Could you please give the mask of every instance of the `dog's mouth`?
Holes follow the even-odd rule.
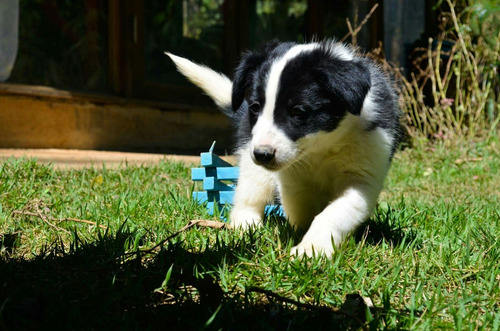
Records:
[[[280,170],[283,166],[275,159],[272,160],[267,162],[262,162],[257,159],[252,155],[252,159],[255,164],[260,166],[268,170],[272,171],[276,171]]]
[[[288,168],[294,164],[293,160],[280,160],[276,158],[273,158],[272,160],[264,162],[261,162],[252,155],[252,159],[255,164],[260,166],[270,171],[275,171],[275,172],[283,170]]]
[[[277,164],[267,164],[263,165],[263,164],[256,163],[256,164],[265,168],[268,170],[273,171],[279,171],[283,167]]]
[[[299,150],[294,155],[294,157],[288,159],[282,160],[278,160],[274,159],[273,162],[266,164],[261,164],[254,160],[255,163],[267,169],[268,170],[277,172],[278,171],[285,171],[296,169],[301,169],[303,170],[309,167],[310,165],[308,162],[304,161],[304,158],[307,153]]]

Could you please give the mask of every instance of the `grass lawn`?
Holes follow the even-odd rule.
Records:
[[[124,166],[118,169],[56,170],[32,160],[10,160],[0,165],[0,329],[38,328],[71,329],[177,329],[302,329],[358,329],[500,329],[500,211],[499,141],[494,139],[486,143],[466,143],[453,148],[438,144],[399,151],[394,161],[375,215],[329,259],[290,259],[289,249],[301,239],[280,219],[270,219],[263,228],[243,234],[227,229],[193,227],[167,240],[191,220],[212,218],[189,198],[193,189],[189,168],[179,163],[166,162],[150,167]],[[370,310],[357,302],[369,296],[375,305]],[[163,241],[160,247],[147,251]]]

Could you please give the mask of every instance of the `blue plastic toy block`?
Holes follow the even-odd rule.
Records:
[[[233,203],[235,184],[239,176],[239,168],[233,166],[213,153],[215,141],[208,152],[201,153],[201,168],[191,168],[191,176],[193,181],[199,181],[203,182],[203,191],[199,191],[193,192],[193,196],[194,200],[201,204],[206,204],[209,214],[213,215],[216,207],[223,216],[227,210]],[[274,215],[283,217],[285,216],[281,205],[267,205],[264,211],[266,215]],[[225,220],[224,216],[221,217]]]

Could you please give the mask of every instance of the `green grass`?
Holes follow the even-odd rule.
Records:
[[[8,160],[0,165],[0,329],[38,328],[89,329],[115,328],[128,329],[302,329],[335,329],[360,328],[359,321],[334,310],[345,307],[346,295],[359,293],[372,299],[377,308],[361,313],[364,329],[500,329],[500,285],[499,166],[498,139],[485,143],[466,143],[454,148],[441,144],[405,150],[396,155],[375,215],[331,258],[291,259],[287,251],[301,239],[281,220],[269,220],[263,228],[243,234],[223,229],[193,228],[178,235],[150,254],[138,253],[156,245],[194,219],[210,219],[203,208],[189,199],[193,189],[188,168],[181,164],[166,162],[150,167],[124,166],[119,169],[57,170],[30,160]],[[306,307],[258,292],[254,288],[270,291],[281,297],[304,303]],[[78,222],[87,219],[95,224]]]

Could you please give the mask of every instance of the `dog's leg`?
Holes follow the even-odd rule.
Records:
[[[334,246],[338,246],[347,235],[370,216],[375,206],[378,195],[380,191],[381,185],[361,185],[351,186],[345,190],[342,195],[332,202],[319,214],[314,219],[310,227],[299,244],[291,249],[291,254],[296,255],[300,255],[305,254],[309,256],[313,256],[313,251],[317,254],[322,254],[327,256],[331,256],[334,250]]]
[[[230,215],[231,225],[245,229],[251,226],[261,226],[264,210],[266,204],[273,201],[276,187],[276,178],[275,174],[257,165],[251,159],[248,145],[240,153],[240,175],[237,183],[233,207]]]
[[[309,228],[314,216],[321,212],[324,207],[328,202],[328,200],[323,200],[323,195],[319,193],[319,189],[312,188],[306,184],[298,174],[293,174],[285,179],[283,175],[280,178],[280,183],[279,190],[281,202],[289,223],[295,229],[307,230]]]

